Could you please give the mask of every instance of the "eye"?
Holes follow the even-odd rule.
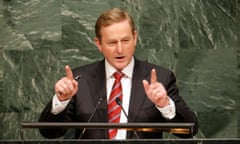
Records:
[[[108,44],[108,45],[113,46],[117,43],[114,41],[110,41]]]
[[[121,41],[125,44],[126,44],[130,41],[127,39],[125,39]]]

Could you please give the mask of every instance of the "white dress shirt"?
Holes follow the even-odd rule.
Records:
[[[130,96],[132,84],[132,79],[134,63],[134,59],[133,57],[131,61],[121,72],[125,75],[121,78],[122,92],[123,96],[122,99],[122,106],[124,109],[127,115],[128,115],[128,111],[129,107]],[[110,65],[106,59],[105,64],[106,76],[107,84],[106,89],[107,87],[107,99],[109,100],[110,95],[115,79],[113,75],[117,70]],[[126,130],[119,129],[115,138],[113,139],[126,139]],[[123,111],[122,109],[120,117],[120,123],[127,123],[128,120]]]

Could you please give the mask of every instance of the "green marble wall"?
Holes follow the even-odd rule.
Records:
[[[58,78],[64,75],[64,65],[69,64],[74,67],[92,62],[102,58],[98,52],[92,40],[94,36],[94,23],[100,12],[113,7],[119,7],[128,10],[133,16],[135,20],[139,34],[138,47],[135,55],[140,58],[172,69],[176,74],[181,94],[188,104],[197,114],[199,118],[200,128],[196,138],[240,138],[239,92],[240,82],[240,0],[120,0],[60,0],[0,0],[0,117],[0,139],[19,139],[20,123],[23,121],[37,121],[40,113],[44,106],[51,98],[53,94],[53,87]],[[41,138],[37,130],[27,129],[24,134],[26,138]],[[166,133],[165,137],[173,137]]]

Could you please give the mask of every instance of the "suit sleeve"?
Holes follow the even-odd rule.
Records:
[[[73,121],[72,116],[73,107],[72,104],[72,100],[71,100],[65,110],[61,112],[60,113],[55,115],[56,114],[51,113],[52,105],[52,101],[49,102],[44,109],[41,114],[39,120],[39,122],[69,122]],[[57,138],[63,136],[67,131],[66,129],[60,128],[40,128],[39,130],[41,135],[46,138]]]

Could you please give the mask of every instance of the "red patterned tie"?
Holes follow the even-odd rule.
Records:
[[[116,98],[119,97],[121,101],[122,99],[122,90],[121,83],[120,81],[123,75],[123,73],[119,72],[115,72],[114,75],[115,79],[110,96],[108,103],[108,119],[110,123],[119,123],[120,120],[121,108],[116,102]],[[113,139],[116,135],[117,133],[117,129],[109,129],[109,139]]]

